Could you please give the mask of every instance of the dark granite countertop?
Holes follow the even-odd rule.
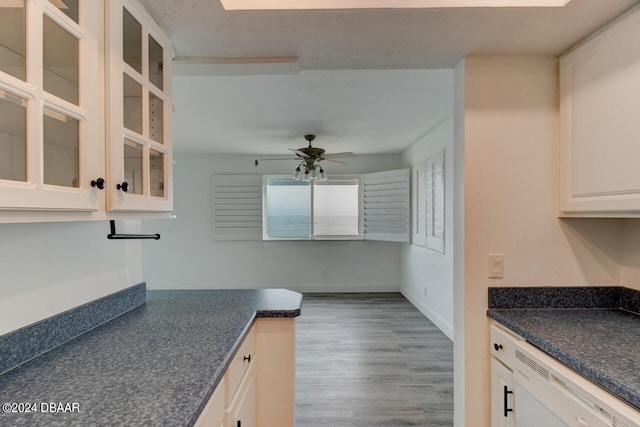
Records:
[[[294,317],[300,314],[302,295],[293,291],[275,290],[226,290],[148,291],[146,304],[132,310],[0,376],[0,404],[13,402],[35,404],[39,413],[0,413],[0,425],[17,426],[89,426],[95,425],[142,426],[162,425],[173,426],[193,425],[228,366],[234,354],[256,317]],[[43,403],[69,404],[67,413],[41,413]]]
[[[629,311],[612,308],[602,309],[596,308],[530,309],[488,309],[488,316],[524,338],[529,342],[555,358],[601,387],[640,410],[640,316]]]

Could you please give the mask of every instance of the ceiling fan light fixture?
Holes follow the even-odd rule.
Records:
[[[294,171],[293,175],[293,179],[298,180],[302,179],[301,178],[301,166],[303,165],[298,165],[296,169]]]
[[[327,176],[322,167],[318,165],[319,170],[318,179],[321,181],[325,181],[327,180]]]
[[[309,175],[309,178],[312,180],[318,179],[318,172],[315,166],[311,171]]]

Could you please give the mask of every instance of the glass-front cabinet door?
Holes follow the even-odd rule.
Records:
[[[172,184],[171,97],[170,79],[171,49],[170,41],[148,14],[135,0],[107,0],[108,104],[107,136],[108,170],[108,190],[107,209],[111,211],[172,211]]]
[[[104,177],[103,132],[100,118],[104,101],[100,94],[101,54],[98,43],[102,14],[99,1],[61,0],[13,0],[0,5],[0,209],[95,210],[100,209],[99,178]]]

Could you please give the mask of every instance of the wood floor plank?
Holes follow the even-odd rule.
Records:
[[[296,347],[296,427],[338,427],[453,426],[453,343],[399,293],[350,294],[305,294],[301,316],[297,319]]]

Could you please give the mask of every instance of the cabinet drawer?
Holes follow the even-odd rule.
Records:
[[[222,425],[225,417],[226,391],[226,380],[223,376],[223,378],[215,390],[197,421],[194,427],[217,427]]]
[[[490,329],[490,350],[492,355],[498,359],[508,367],[511,368],[514,349],[514,340],[517,339],[507,332],[491,324]]]
[[[255,327],[252,327],[240,347],[233,359],[227,371],[227,406],[233,398],[244,375],[248,368],[255,363]]]

